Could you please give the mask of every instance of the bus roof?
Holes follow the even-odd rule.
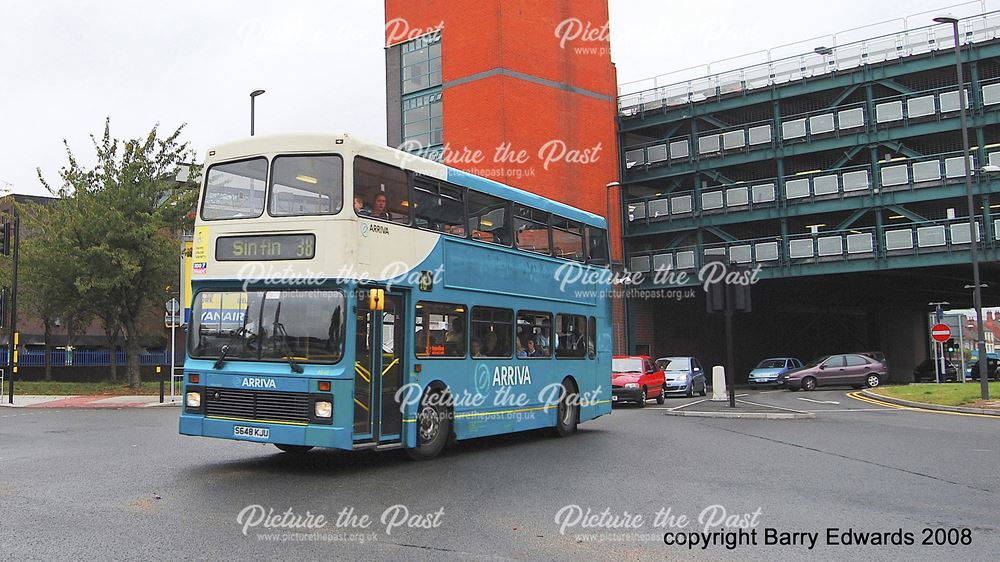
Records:
[[[210,161],[238,159],[258,154],[297,152],[337,151],[347,149],[386,159],[406,169],[435,176],[438,170],[444,171],[445,177],[439,178],[453,183],[518,203],[526,205],[595,227],[608,228],[604,217],[540,196],[506,184],[485,178],[381,144],[371,143],[346,134],[298,133],[254,136],[211,147],[208,152]]]

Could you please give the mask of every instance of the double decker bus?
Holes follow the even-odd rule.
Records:
[[[346,450],[403,448],[415,460],[435,457],[449,441],[550,427],[563,436],[574,433],[579,423],[611,412],[611,344],[608,237],[604,218],[410,154],[341,135],[285,135],[254,137],[208,150],[193,241],[192,312],[188,328],[180,434],[269,443],[286,452],[304,452],[316,446]]]

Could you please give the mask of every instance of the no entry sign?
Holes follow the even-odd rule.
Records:
[[[932,337],[935,341],[943,343],[948,341],[951,337],[951,330],[948,325],[939,323],[932,327],[931,332]]]

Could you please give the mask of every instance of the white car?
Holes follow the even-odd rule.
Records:
[[[704,369],[696,358],[682,356],[678,357],[664,357],[656,360],[656,364],[664,371],[666,380],[665,385],[666,394],[682,394],[687,397],[692,397],[696,391],[701,396],[707,395],[707,381]]]

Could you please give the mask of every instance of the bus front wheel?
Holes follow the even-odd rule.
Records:
[[[563,381],[561,397],[558,403],[557,410],[556,434],[561,437],[565,437],[571,435],[576,432],[577,427],[579,420],[579,395],[573,382],[569,380]]]
[[[444,448],[449,439],[452,430],[451,426],[452,418],[448,409],[444,403],[442,391],[425,394],[420,404],[416,420],[417,446],[405,449],[408,456],[414,460],[428,460],[437,456]]]

